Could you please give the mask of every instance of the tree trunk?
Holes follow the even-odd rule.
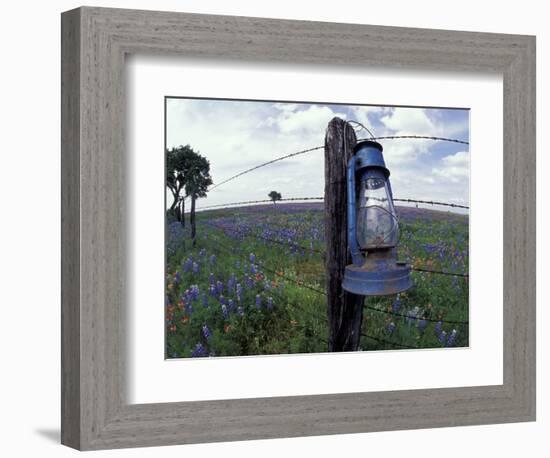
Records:
[[[171,188],[169,188],[173,196],[173,201],[169,209],[170,212],[175,212],[176,207],[178,203],[178,198],[177,193]]]
[[[325,209],[326,265],[326,279],[329,333],[328,351],[357,351],[360,341],[364,298],[344,291],[342,287],[345,266],[351,263],[351,257],[348,250],[347,231],[347,167],[349,160],[353,154],[353,148],[356,143],[356,137],[354,129],[342,119],[334,117],[328,125],[325,140],[325,190],[324,203]]]
[[[181,198],[179,202],[178,219],[183,227],[185,227],[185,199],[183,198]]]
[[[194,247],[196,244],[196,227],[195,210],[195,206],[196,198],[192,194],[191,199],[191,210],[190,214],[191,232],[192,246]]]

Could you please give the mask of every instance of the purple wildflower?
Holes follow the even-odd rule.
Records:
[[[427,325],[427,321],[424,319],[420,319],[417,324],[418,328],[421,333],[424,333],[425,330]]]
[[[390,323],[386,325],[386,331],[388,334],[392,334],[394,331],[396,327],[395,323],[394,322],[390,322]]]
[[[216,286],[212,285],[210,285],[209,289],[209,293],[210,295],[215,297],[217,295],[217,291]]]
[[[202,332],[204,337],[208,340],[211,336],[212,335],[211,332],[206,324],[202,326]]]
[[[453,329],[451,333],[450,333],[448,337],[445,345],[448,347],[452,347],[456,344],[457,330],[455,329]]]
[[[187,273],[191,270],[193,262],[192,261],[190,258],[186,258],[188,259],[183,263],[183,270],[186,274]]]
[[[204,346],[203,347],[202,343],[197,343],[194,350],[193,351],[191,356],[194,357],[204,357],[208,356],[208,352]]]
[[[249,276],[247,276],[246,279],[246,285],[248,288],[252,288],[254,284],[254,283],[253,279]]]
[[[254,253],[250,253],[249,258],[251,264],[252,262],[252,265],[255,261],[255,257]]]
[[[258,293],[258,295],[256,295],[255,300],[255,304],[257,309],[260,309],[261,307],[261,297]]]
[[[274,309],[273,308],[273,299],[272,297],[268,297],[267,302],[267,308],[270,310]]]
[[[439,337],[442,332],[442,322],[440,321],[438,321],[435,326],[434,329],[435,334],[439,339]]]
[[[244,317],[244,310],[242,306],[239,306],[237,309],[237,314],[242,317],[243,315]]]
[[[393,313],[397,313],[399,310],[401,306],[400,296],[398,293],[392,304],[392,311]]]
[[[229,313],[225,304],[222,304],[221,307],[223,317],[226,319],[229,317]]]
[[[216,286],[217,291],[221,296],[222,292],[223,294],[224,288],[223,282],[219,281],[217,281]]]
[[[190,294],[191,298],[193,301],[197,301],[199,297],[199,289],[198,285],[192,285],[190,290]]]

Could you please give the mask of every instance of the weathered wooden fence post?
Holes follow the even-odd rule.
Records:
[[[325,214],[326,260],[326,284],[329,330],[328,351],[354,351],[358,349],[360,340],[364,298],[347,292],[342,289],[345,266],[351,263],[347,242],[347,167],[349,160],[353,154],[353,149],[356,143],[356,137],[354,129],[346,122],[336,117],[329,122],[326,132],[325,143],[325,192],[324,196]]]

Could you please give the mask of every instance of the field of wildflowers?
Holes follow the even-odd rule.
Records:
[[[323,204],[276,204],[197,212],[197,240],[193,248],[188,231],[178,222],[167,220],[166,249],[166,358],[326,352],[328,339],[327,308],[325,294]],[[468,272],[468,216],[452,213],[406,207],[399,207],[401,233],[398,258],[409,261],[417,271],[413,271],[414,288],[397,296],[366,298],[363,319],[361,350],[458,347],[468,345],[468,312],[469,294],[468,277],[460,276]],[[444,271],[452,274],[424,273],[421,269]]]

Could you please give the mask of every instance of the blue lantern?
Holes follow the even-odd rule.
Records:
[[[398,221],[393,202],[393,196],[389,177],[390,173],[384,162],[381,144],[368,140],[357,144],[354,149],[354,154],[349,163],[347,172],[348,194],[348,244],[353,264],[346,266],[342,287],[347,291],[359,295],[369,296],[376,295],[393,295],[411,288],[410,268],[406,263],[397,261],[396,247],[399,234]]]

